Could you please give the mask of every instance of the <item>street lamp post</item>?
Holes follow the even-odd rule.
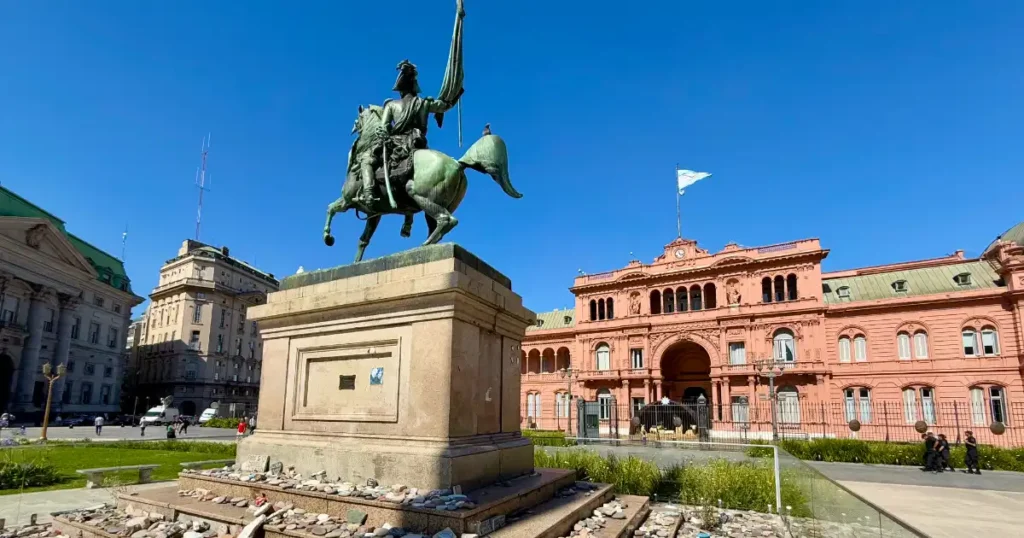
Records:
[[[54,382],[65,374],[66,368],[64,364],[57,365],[55,373],[50,363],[45,363],[42,367],[43,376],[48,380],[48,391],[42,427],[41,440],[47,440],[47,435],[48,425],[51,407]]]
[[[571,434],[572,429],[571,424],[572,396],[572,391],[573,379],[579,377],[579,371],[569,366],[558,371],[561,377],[567,380],[568,399],[565,403],[568,421],[567,428]]]
[[[773,358],[765,358],[754,361],[755,370],[760,377],[768,378],[769,384],[771,407],[772,434],[773,442],[778,442],[777,411],[777,396],[775,392],[775,386],[774,379],[781,376],[784,372],[786,368],[786,363],[778,361]]]

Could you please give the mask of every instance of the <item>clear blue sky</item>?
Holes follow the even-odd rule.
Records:
[[[1024,217],[1024,46],[1024,4],[1017,2],[853,2],[546,2],[466,0],[464,125],[467,142],[475,139],[486,121],[509,143],[513,183],[526,197],[510,200],[488,177],[471,173],[469,193],[457,214],[462,224],[449,236],[510,276],[529,307],[541,311],[573,304],[568,288],[578,268],[592,273],[622,267],[631,252],[647,263],[675,236],[674,165],[715,173],[689,190],[683,201],[683,234],[716,251],[729,241],[751,246],[817,236],[830,251],[827,270],[946,255],[959,248],[974,256],[994,237]],[[356,106],[389,98],[397,62],[407,57],[419,66],[424,93],[435,93],[442,78],[454,13],[454,0],[392,0],[385,9],[363,2],[5,2],[0,17],[0,182],[66,220],[70,230],[116,255],[125,223],[129,225],[127,265],[136,293],[148,295],[162,265],[194,231],[197,193],[192,183],[203,135],[212,131],[212,189],[205,201],[202,238],[279,276],[350,262],[361,225],[349,214],[335,220],[336,247],[326,248],[320,240],[325,206],[338,196]],[[419,245],[427,233],[419,216],[411,239],[399,238],[400,216],[383,221],[367,255],[376,256]],[[432,147],[460,156],[453,116],[429,137]]]

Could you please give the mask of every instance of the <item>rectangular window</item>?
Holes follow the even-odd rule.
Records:
[[[102,307],[104,307],[105,303],[105,299],[103,297],[95,296],[94,297],[94,302],[95,306]]]
[[[1008,421],[1007,410],[1004,388],[1000,387],[996,387],[994,386],[989,388],[990,398],[990,402],[992,422],[998,422],[1005,425]]]
[[[193,310],[193,318],[192,320],[193,324],[198,324],[202,322],[202,304],[196,303]]]
[[[848,337],[844,337],[839,339],[839,359],[841,363],[846,363],[850,362],[850,341]]]
[[[114,304],[113,305],[113,311],[116,313],[121,313],[121,305],[116,303]]]
[[[732,420],[733,422],[739,424],[745,424],[749,423],[749,409],[748,398],[745,396],[731,396]]]
[[[250,334],[252,335],[256,335],[258,331],[258,326],[256,321],[252,321],[250,324]]]
[[[71,360],[69,360],[66,367],[67,372],[72,373],[74,372],[75,366],[75,361]]]
[[[855,418],[855,400],[854,389],[850,388],[844,390],[844,420],[848,422]]]
[[[989,356],[998,355],[999,351],[996,332],[992,330],[982,330],[982,350],[984,355]]]
[[[982,388],[973,388],[970,390],[971,404],[972,424],[976,426],[982,426],[986,425],[985,414],[985,395]]]
[[[9,297],[4,302],[4,309],[2,315],[2,322],[6,324],[16,324],[20,305],[20,298],[16,297]]]
[[[599,420],[609,420],[611,415],[612,407],[612,399],[610,394],[598,394],[599,410]]]
[[[907,360],[911,359],[911,352],[910,339],[909,334],[901,333],[897,336],[898,348],[898,358],[902,360]]]
[[[223,351],[223,335],[218,334],[217,339],[217,343],[216,352],[218,353],[222,353]]]
[[[111,387],[108,385],[102,385],[101,388],[100,399],[100,403],[105,405],[110,403],[110,399]]]
[[[729,344],[729,363],[732,365],[741,365],[745,364],[745,342],[733,342]]]
[[[79,337],[81,322],[81,318],[76,317],[73,325],[71,329],[71,338],[77,340]]]
[[[227,312],[225,308],[221,308],[221,313],[219,325],[219,328],[223,329],[225,327],[227,315]]]
[[[862,387],[859,391],[859,398],[860,420],[862,424],[867,424],[871,422],[872,415],[871,410],[870,390]]]
[[[43,328],[44,332],[51,333],[53,332],[55,313],[54,309],[47,309],[47,313],[43,323]]]
[[[89,343],[94,344],[99,344],[100,324],[92,322],[90,324],[89,339]]]
[[[915,357],[919,359],[926,359],[928,356],[927,335],[923,332],[919,332],[914,335]]]
[[[109,378],[113,377],[113,367],[111,366],[104,366],[103,377],[105,378]]]
[[[95,374],[95,365],[91,363],[86,363],[84,372],[86,376],[91,376]]]
[[[920,391],[923,419],[929,424],[936,424],[936,416],[932,389],[928,388],[921,388]]]
[[[632,407],[632,412],[634,417],[638,416],[645,405],[646,405],[644,397],[634,397],[631,399]]]
[[[977,344],[977,334],[973,331],[963,331],[962,335],[962,339],[964,354],[966,356],[976,356],[978,347]]]
[[[596,353],[597,365],[598,370],[610,370],[610,349],[606,346],[602,346],[598,348]]]
[[[112,328],[108,328],[108,347],[115,348],[117,344],[119,333],[118,329]]]
[[[92,404],[92,383],[83,383],[80,396],[80,404]]]
[[[903,390],[903,398],[904,416],[906,424],[914,424],[917,420],[917,411],[916,392],[913,388],[908,388]]]
[[[855,360],[858,362],[863,362],[867,360],[866,338],[862,336],[859,336],[854,339],[854,344]]]
[[[635,348],[630,350],[631,361],[631,365],[633,369],[640,369],[644,368],[643,353],[643,349]]]
[[[72,380],[66,380],[64,386],[63,392],[61,396],[61,403],[65,404],[69,404],[72,402],[73,382]]]
[[[189,349],[195,351],[200,351],[200,331],[195,330],[191,332],[189,343]]]

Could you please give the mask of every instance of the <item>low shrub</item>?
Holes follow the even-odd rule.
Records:
[[[202,425],[203,427],[212,428],[223,428],[236,429],[241,421],[239,418],[226,418],[216,417],[211,419]]]
[[[561,431],[539,430],[522,430],[523,437],[530,438],[534,445],[539,446],[549,446],[558,447],[575,446],[575,442],[566,438],[565,432]]]
[[[62,481],[63,477],[54,466],[40,462],[20,463],[9,461],[0,461],[0,489],[16,489],[51,485]]]
[[[892,443],[851,439],[814,439],[812,440],[783,440],[778,443],[781,448],[799,459],[816,461],[919,466],[924,464],[924,443]],[[1009,449],[985,445],[979,445],[979,464],[985,470],[1002,470],[1024,472],[1024,448]],[[951,464],[958,468],[963,468],[966,450],[962,445],[951,447]],[[769,457],[772,451],[755,447],[748,449],[748,455],[756,457]]]
[[[235,457],[237,445],[233,443],[223,443],[204,441],[192,441],[184,442],[173,440],[147,441],[129,441],[91,442],[87,439],[70,441],[49,441],[45,444],[49,446],[74,447],[78,446],[92,448],[113,449],[117,450],[128,449],[180,452],[208,454],[229,457]]]
[[[535,467],[574,469],[579,480],[614,484],[617,493],[650,496],[656,494],[663,499],[676,499],[684,503],[694,505],[718,504],[719,498],[727,508],[763,511],[775,506],[775,493],[772,466],[765,462],[737,462],[722,459],[684,466],[675,466],[662,470],[655,463],[632,456],[625,458],[603,457],[595,452],[580,449],[554,451],[535,450]],[[784,472],[782,487],[782,503],[792,507],[792,515],[805,516],[810,514],[806,497],[796,484],[796,480],[788,479]]]

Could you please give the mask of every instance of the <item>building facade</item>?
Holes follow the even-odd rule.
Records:
[[[576,429],[577,400],[570,404],[569,393],[596,403],[601,422],[613,422],[615,431],[637,430],[636,415],[650,402],[707,403],[709,433],[718,438],[770,436],[772,421],[770,384],[774,384],[776,426],[789,435],[916,439],[915,426],[922,420],[931,428],[989,430],[994,421],[1014,430],[1016,443],[1024,445],[1024,325],[1024,226],[1023,222],[1003,234],[976,259],[965,259],[962,250],[943,258],[824,273],[820,263],[829,254],[815,238],[749,249],[732,244],[713,254],[688,239],[675,239],[651,265],[634,261],[620,270],[577,277],[572,288],[576,308],[540,314],[524,339],[521,361],[524,428]],[[769,384],[768,370],[777,375]]]
[[[267,294],[278,289],[279,283],[271,274],[265,273],[231,256],[227,247],[216,248],[196,241],[185,240],[175,257],[161,266],[159,284],[150,294],[151,303],[133,333],[134,341],[131,353],[133,406],[140,414],[166,396],[173,396],[175,406],[185,415],[197,415],[217,401],[227,415],[246,416],[256,413],[263,347],[256,324],[246,320],[246,308],[265,302]]]
[[[0,410],[13,412],[21,421],[39,420],[43,414],[49,383],[43,375],[43,365],[49,363],[54,370],[61,364],[66,365],[67,373],[54,383],[52,410],[56,415],[118,413],[121,385],[126,359],[123,339],[129,324],[131,309],[144,300],[132,293],[130,283],[121,261],[68,232],[63,221],[7,189],[0,187]]]

